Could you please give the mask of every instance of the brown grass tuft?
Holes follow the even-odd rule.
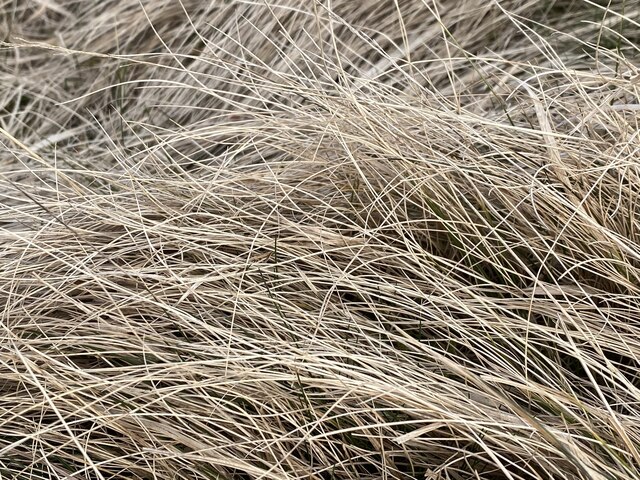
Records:
[[[0,6],[0,222],[0,479],[397,479],[640,480],[640,63],[640,6],[631,1],[278,0],[5,0]]]

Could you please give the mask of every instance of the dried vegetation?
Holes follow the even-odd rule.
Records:
[[[510,479],[640,480],[640,101],[640,5],[632,1],[413,0],[0,0],[0,199],[0,477],[8,479]]]

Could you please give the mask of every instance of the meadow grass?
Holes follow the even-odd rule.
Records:
[[[640,480],[640,5],[632,1],[413,0],[3,0],[0,7],[0,479],[233,479]]]

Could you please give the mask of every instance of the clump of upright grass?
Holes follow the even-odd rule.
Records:
[[[640,479],[639,362],[640,349],[638,99],[640,73],[637,63],[639,8],[629,2],[569,2],[257,1],[67,1],[5,4],[0,69],[0,326],[0,475],[10,478],[271,479],[423,478],[588,479]]]

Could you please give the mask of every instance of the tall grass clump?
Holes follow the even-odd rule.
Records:
[[[3,0],[0,5],[0,479],[222,479],[640,480],[640,4],[627,0],[54,0]]]

